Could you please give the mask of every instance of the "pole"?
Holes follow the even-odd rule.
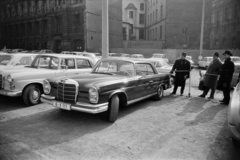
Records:
[[[108,25],[109,27],[108,22],[108,0],[102,0],[102,58],[105,59],[103,58],[108,58],[109,46],[109,29]]]
[[[201,29],[200,46],[200,54],[198,58],[200,61],[202,59],[202,55],[203,45],[204,29],[204,24],[205,10],[205,0],[203,0],[202,13]]]
[[[190,98],[191,94],[191,70],[190,68],[189,75],[189,91],[188,95]]]

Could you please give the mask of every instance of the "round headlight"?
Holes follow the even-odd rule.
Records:
[[[90,87],[89,90],[89,99],[91,103],[97,103],[99,98],[98,90],[94,87]]]
[[[44,80],[43,83],[43,89],[45,94],[49,94],[51,90],[51,86],[48,80]]]
[[[10,75],[8,75],[6,79],[9,83],[12,83],[14,80],[12,76]]]

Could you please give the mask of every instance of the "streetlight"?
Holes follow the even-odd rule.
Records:
[[[203,0],[202,13],[201,29],[200,46],[200,51],[198,59],[201,60],[202,58],[203,43],[204,31],[204,24],[205,10],[205,0]]]

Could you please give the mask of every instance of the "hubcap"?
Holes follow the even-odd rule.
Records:
[[[39,92],[36,90],[34,90],[32,96],[33,100],[37,100],[39,96]]]
[[[162,91],[161,87],[159,87],[158,92],[159,97],[163,96],[162,95]]]

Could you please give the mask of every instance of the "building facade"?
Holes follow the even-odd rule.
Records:
[[[199,49],[200,39],[201,24],[202,10],[202,4],[203,4],[202,0],[146,0],[146,40],[151,41],[158,41],[162,44],[163,48],[188,49]],[[211,22],[211,18],[212,0],[206,0],[205,11],[205,18],[204,47],[205,49],[209,48],[210,40]]]
[[[146,10],[145,6],[145,0],[130,0],[132,1],[127,0],[123,0],[122,3],[123,3],[122,8],[123,34],[123,40],[145,40],[145,18],[146,20],[145,14]]]
[[[1,0],[0,5],[0,18],[1,40],[0,48],[6,47],[9,48],[19,48],[31,50],[44,49],[51,49],[55,52],[58,52],[66,50],[70,51],[74,50],[75,51],[101,51],[101,5],[102,7],[101,1],[97,0]],[[109,35],[110,47],[122,47],[122,17],[119,13],[122,9],[122,0],[109,0]]]
[[[240,34],[240,1],[238,0],[215,0],[213,1],[212,22],[211,43],[211,48],[216,49],[240,49],[240,39],[238,35]]]

